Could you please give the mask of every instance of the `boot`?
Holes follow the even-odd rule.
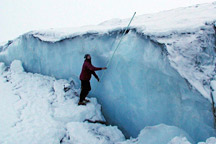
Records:
[[[91,101],[86,99],[84,101],[88,103],[89,102]]]
[[[87,104],[83,102],[79,102],[78,105],[85,105]]]

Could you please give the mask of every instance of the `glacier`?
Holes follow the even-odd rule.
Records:
[[[94,123],[94,121],[103,121],[105,120],[101,113],[101,107],[95,98],[90,98],[91,102],[86,105],[88,106],[78,106],[77,103],[79,99],[78,97],[79,89],[76,89],[73,81],[69,81],[64,79],[57,80],[53,77],[27,72],[23,69],[21,61],[14,60],[9,67],[2,63],[0,63],[0,125],[1,123],[0,132],[0,143],[4,144],[9,143],[20,143],[24,144],[35,143],[45,144],[49,143],[56,144],[81,144],[85,143],[98,144],[144,144],[142,143],[153,144],[157,143],[166,144],[190,144],[194,142],[190,136],[183,130],[177,127],[163,124],[145,127],[136,138],[125,139],[121,131],[115,126],[106,125],[98,123]],[[198,144],[212,144],[216,142],[216,137],[209,137],[206,142],[201,142]]]
[[[213,101],[215,101],[215,96],[211,96],[212,90],[209,85],[214,78],[215,72],[215,21],[216,3],[213,3],[163,12],[158,14],[140,16],[135,19],[132,26],[125,36],[121,44],[105,74],[98,86],[96,80],[92,79],[92,88],[98,87],[93,93],[90,93],[90,97],[96,97],[98,101],[102,106],[102,111],[109,124],[116,125],[122,130],[126,137],[137,137],[141,130],[147,126],[154,126],[163,123],[167,125],[178,127],[187,133],[191,138],[190,142],[196,142],[203,141],[212,136],[216,136],[214,126],[215,122]],[[104,67],[111,56],[114,49],[121,37],[128,19],[126,20],[115,20],[104,22],[97,26],[85,27],[79,29],[65,30],[49,30],[33,31],[20,36],[17,39],[10,41],[5,45],[0,47],[0,60],[8,65],[14,60],[17,59],[21,61],[26,72],[38,73],[55,77],[59,79],[72,79],[76,83],[76,87],[79,87],[79,76],[83,61],[84,54],[89,53],[92,55],[92,61],[95,66]],[[196,20],[190,18],[196,16]],[[98,72],[99,78],[102,73]],[[180,16],[184,13],[184,17]]]

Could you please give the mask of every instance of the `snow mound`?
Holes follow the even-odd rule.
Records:
[[[23,71],[22,63],[17,60],[12,62],[10,69],[4,72],[4,64],[0,63],[2,73],[0,76],[0,121],[1,125],[0,130],[0,143],[3,144],[11,143],[18,144],[40,143],[41,144],[59,144],[66,134],[72,128],[71,126],[67,127],[67,124],[73,122],[79,122],[80,124],[87,119],[93,121],[97,120],[104,121],[104,118],[101,113],[101,106],[97,102],[96,98],[90,98],[91,102],[85,106],[78,106],[77,104],[79,99],[78,94],[80,89],[75,89],[72,85],[70,90],[66,92],[64,90],[64,86],[69,86],[68,81],[63,79],[57,80],[52,77],[44,76],[37,74],[27,73]],[[107,127],[107,129],[111,129],[110,132],[114,132],[120,134],[123,140],[123,134],[115,127],[110,127]],[[118,139],[115,135],[111,135],[108,130],[109,137],[114,140]],[[93,124],[86,123],[83,125],[91,127]],[[100,128],[102,133],[106,128]]]
[[[167,144],[191,144],[187,139],[186,137],[175,137]]]
[[[216,144],[216,138],[215,137],[211,137],[207,139],[206,142],[200,142],[197,144]]]
[[[63,141],[65,142],[77,144],[88,144],[86,143],[93,144],[109,144],[113,143],[113,144],[120,141],[124,141],[125,139],[123,134],[119,131],[117,127],[107,126],[106,126],[99,124],[92,124],[76,122],[70,122],[72,123],[68,123],[67,126],[68,132],[66,138],[70,138],[68,139],[70,140],[66,139]]]
[[[24,70],[22,66],[22,62],[18,60],[14,60],[11,64],[10,69],[13,73],[19,73],[24,72]]]
[[[186,132],[179,128],[174,126],[170,126],[163,124],[159,124],[161,125],[151,126],[145,127],[140,133],[138,137],[136,139],[132,139],[124,142],[120,142],[119,144],[156,144],[173,144],[179,142],[185,142],[185,144],[191,144],[186,140],[188,139],[191,143],[195,143],[194,142],[191,138]],[[187,138],[184,138],[185,137]]]
[[[174,126],[169,126],[162,124],[159,125],[150,127],[145,127],[141,132],[138,137],[138,143],[145,143],[145,142],[149,144],[156,144],[154,143],[166,144],[174,137],[179,136],[188,137],[186,138],[192,142],[194,142],[193,141],[187,133],[179,128]],[[154,138],[151,138],[152,135],[154,135]]]

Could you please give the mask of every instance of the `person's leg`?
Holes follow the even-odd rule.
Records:
[[[79,103],[83,102],[83,101],[85,98],[85,82],[81,80],[81,90]]]
[[[86,99],[87,96],[89,92],[88,90],[86,93],[85,99],[82,101],[86,102],[90,102],[90,100]]]
[[[84,101],[89,102],[90,102],[90,101],[86,99],[86,98],[89,93],[91,89],[90,81],[86,81],[85,85],[86,91],[84,99]]]
[[[83,100],[84,100],[86,96],[85,97],[86,93],[85,89],[81,89],[80,98],[79,102],[83,102]]]
[[[84,101],[89,92],[89,81],[81,81],[81,88],[80,99],[78,104],[82,104],[83,106],[83,101]]]

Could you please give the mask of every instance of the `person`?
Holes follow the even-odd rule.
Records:
[[[80,99],[78,105],[86,105],[85,101],[86,102],[90,102],[90,101],[86,99],[86,97],[91,89],[90,81],[92,73],[94,76],[98,81],[99,83],[99,78],[95,72],[96,71],[100,70],[104,70],[108,68],[104,67],[102,68],[96,67],[94,67],[91,62],[91,58],[90,54],[86,54],[84,57],[85,59],[83,64],[82,69],[80,76],[81,84],[81,88]]]

